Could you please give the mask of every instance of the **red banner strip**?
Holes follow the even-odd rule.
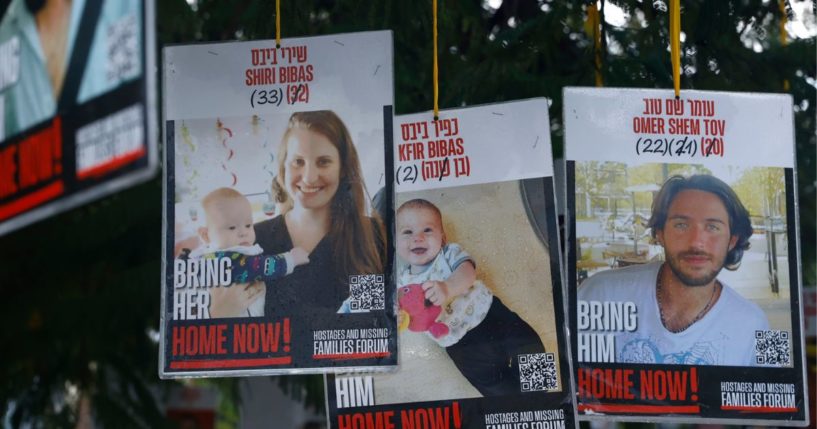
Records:
[[[41,189],[23,197],[0,206],[0,221],[14,216],[55,198],[64,192],[64,186],[62,180],[59,180]]]
[[[390,356],[390,352],[374,352],[370,353],[365,353],[343,354],[313,355],[313,359],[362,359],[382,357],[386,357]]]
[[[170,369],[216,369],[225,368],[248,367],[252,367],[290,364],[292,360],[291,356],[283,357],[248,359],[209,360],[172,361],[170,364]]]
[[[700,413],[700,407],[697,405],[683,405],[679,406],[663,405],[643,405],[621,404],[579,404],[578,411],[591,411],[603,413],[623,413],[646,414],[696,414]]]
[[[734,411],[750,412],[761,413],[777,413],[796,412],[799,410],[794,407],[761,407],[739,406],[721,406],[721,410]]]
[[[146,153],[145,147],[141,147],[138,149],[116,157],[104,163],[77,172],[77,178],[80,180],[84,180],[93,177],[100,176],[120,168],[143,157]]]

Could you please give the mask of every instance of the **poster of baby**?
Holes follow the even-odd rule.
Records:
[[[395,311],[384,303],[393,293],[390,233],[392,207],[391,158],[393,94],[391,32],[370,32],[296,39],[242,42],[170,46],[164,49],[164,133],[166,146],[164,251],[160,369],[162,377],[221,376],[322,372],[336,369],[383,368],[397,364]]]
[[[582,418],[657,421],[801,424],[809,419],[804,380],[802,318],[792,100],[789,95],[683,91],[678,99],[670,90],[567,88],[565,92],[565,136],[568,227],[567,281],[578,399]]]
[[[327,376],[329,427],[357,429],[372,427],[418,428],[573,428],[576,419],[572,403],[564,319],[547,100],[532,99],[442,111],[436,121],[430,112],[396,117],[394,130],[396,199],[395,228],[397,296],[389,305],[397,308],[400,346],[399,369],[393,373],[370,376]]]

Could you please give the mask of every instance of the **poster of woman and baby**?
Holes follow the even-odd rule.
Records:
[[[396,328],[393,307],[385,305],[385,297],[393,294],[388,231],[392,192],[385,168],[391,155],[392,63],[390,33],[359,33],[350,35],[283,40],[281,47],[265,41],[177,46],[165,48],[166,221],[162,376],[221,375],[322,371],[331,368],[392,366],[396,364]],[[208,76],[233,76],[234,79],[214,86]],[[363,83],[359,78],[362,72],[373,75]]]

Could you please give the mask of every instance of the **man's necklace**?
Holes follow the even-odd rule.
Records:
[[[720,282],[716,280],[711,297],[705,306],[701,310],[693,320],[681,328],[673,330],[668,325],[668,323],[664,314],[661,297],[662,293],[662,280],[664,267],[663,264],[659,271],[656,286],[656,297],[658,305],[660,318],[663,325],[666,329],[673,333],[679,333],[684,331],[695,323],[703,318],[705,314],[709,311],[714,303],[715,297],[718,291],[721,286]]]

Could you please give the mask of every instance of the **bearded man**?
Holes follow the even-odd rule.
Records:
[[[649,224],[653,237],[664,248],[665,260],[602,272],[587,279],[578,289],[579,308],[601,308],[623,302],[627,308],[634,308],[637,321],[614,333],[615,362],[708,365],[752,366],[757,364],[755,357],[755,332],[770,329],[764,311],[716,278],[722,269],[735,270],[739,267],[744,251],[749,248],[749,240],[753,232],[748,212],[732,189],[719,179],[708,175],[695,175],[688,178],[673,176],[666,181],[654,199]],[[579,331],[584,332],[580,318]]]

